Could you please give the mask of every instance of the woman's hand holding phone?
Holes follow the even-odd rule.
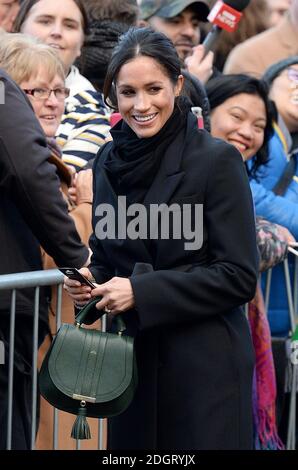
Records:
[[[81,307],[88,303],[91,299],[91,297],[100,296],[101,298],[96,305],[97,310],[105,310],[106,313],[112,313],[113,315],[124,312],[134,307],[134,296],[129,278],[114,277],[108,281],[100,285],[93,283],[92,275],[88,268],[82,268],[78,270],[74,268],[58,268],[65,274],[64,287],[72,298],[76,306]]]

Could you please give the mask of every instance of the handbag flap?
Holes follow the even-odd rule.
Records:
[[[134,354],[133,349],[133,338],[92,329],[87,329],[68,324],[62,324],[52,345],[48,363],[48,369],[51,380],[61,392],[72,398],[93,403],[103,403],[119,397],[128,387],[133,379]]]

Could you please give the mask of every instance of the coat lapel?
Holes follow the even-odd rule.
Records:
[[[146,206],[150,204],[164,204],[168,203],[184,176],[185,172],[181,170],[181,164],[185,140],[185,132],[181,131],[175,140],[174,139],[168,148],[164,156],[159,170],[145,198],[144,203]]]
[[[136,262],[142,262],[152,264],[153,262],[152,258],[144,242],[140,239],[132,240],[123,233],[123,238],[116,233],[116,238],[112,240],[108,240],[107,249],[113,250],[117,253],[125,253],[127,260],[123,257],[117,259],[117,265],[122,261],[124,261],[123,265],[127,268],[127,264],[128,260],[136,260]],[[100,174],[98,178],[98,187],[97,192],[99,201],[104,201],[105,204],[110,204],[114,209],[117,221],[119,211],[122,211],[122,215],[127,212],[125,206],[118,197],[113,188],[106,170],[101,166]],[[128,271],[132,272],[134,265],[132,265]],[[101,242],[105,245],[105,239]]]

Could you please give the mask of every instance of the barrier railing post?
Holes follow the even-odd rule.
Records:
[[[269,269],[267,272],[266,284],[265,291],[265,298],[264,300],[266,313],[268,312],[269,304],[270,293],[272,276],[272,269]]]
[[[33,369],[32,398],[32,406],[31,410],[32,416],[31,433],[28,444],[33,450],[35,446],[36,432],[37,400],[37,361],[38,339],[39,303],[39,286],[50,286],[59,284],[63,282],[63,276],[61,272],[56,269],[51,270],[26,272],[0,275],[0,291],[12,291],[11,297],[10,314],[9,347],[9,351],[8,366],[4,365],[8,370],[7,401],[6,446],[6,450],[11,450],[13,442],[13,425],[14,387],[15,383],[14,372],[15,332],[16,322],[17,305],[16,301],[17,297],[17,289],[30,288],[36,288],[35,292],[33,338],[33,352],[32,365]],[[6,430],[0,430],[1,433]]]
[[[287,450],[295,450],[296,444],[296,405],[297,383],[297,366],[298,362],[297,353],[297,348],[290,354],[290,359],[292,366],[292,371],[291,390],[290,394],[289,417],[287,439]],[[291,327],[291,348],[297,345],[298,339],[298,329],[296,325],[296,318],[291,286],[289,267],[288,263],[288,259],[284,259],[284,268],[288,301],[289,310]],[[298,252],[293,248],[289,246],[288,251],[295,255],[295,260],[298,255]]]
[[[53,409],[53,446],[54,450],[57,450],[59,446],[59,414],[58,409],[54,408]],[[57,286],[56,312],[56,330],[57,332],[61,325],[61,317],[62,295],[62,284],[61,284]]]
[[[39,314],[39,297],[40,287],[35,287],[34,310],[33,336],[33,346],[32,369],[32,415],[31,438],[31,449],[34,450],[35,448],[36,433],[37,403],[37,363],[38,341],[38,336]]]
[[[7,430],[7,450],[11,450],[12,440],[12,424],[13,402],[13,396],[14,362],[14,350],[15,328],[15,324],[16,302],[16,291],[17,290],[13,289],[11,297],[10,322],[9,348],[8,385],[8,407]]]

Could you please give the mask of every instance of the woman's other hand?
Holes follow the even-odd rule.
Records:
[[[126,311],[134,307],[135,303],[134,296],[130,280],[127,278],[117,277],[113,277],[111,280],[99,286],[92,290],[91,297],[98,296],[102,296],[101,301],[96,304],[96,308],[100,310],[104,309],[107,313],[118,314]]]

